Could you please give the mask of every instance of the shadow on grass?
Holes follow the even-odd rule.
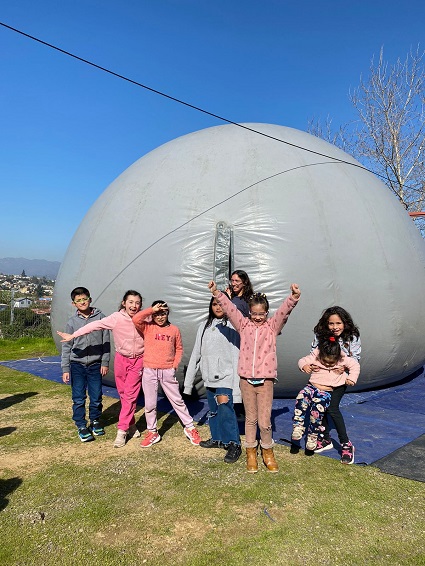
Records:
[[[0,437],[3,437],[13,433],[13,432],[17,430],[17,427],[3,427],[5,428],[0,428]]]
[[[28,392],[26,393],[10,395],[9,397],[4,398],[0,400],[0,410],[5,409],[15,404],[25,401],[26,399],[39,394],[38,392]]]
[[[22,479],[18,477],[14,477],[6,480],[0,478],[0,511],[4,509],[8,505],[9,501],[7,496],[17,489],[22,483]]]
[[[102,412],[101,420],[104,426],[112,425],[118,422],[119,414],[121,406],[120,400],[115,402]]]
[[[118,423],[121,406],[121,401],[117,401],[102,412],[101,420],[104,426],[110,426]],[[141,431],[146,430],[146,420],[142,414],[139,419],[136,414],[143,409],[143,404],[140,404],[140,398],[136,408],[135,416],[137,428]]]

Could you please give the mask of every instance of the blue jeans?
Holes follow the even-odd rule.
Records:
[[[77,428],[79,428],[87,426],[86,418],[85,403],[88,392],[89,400],[89,417],[90,421],[98,420],[102,412],[102,377],[100,371],[101,363],[97,363],[87,366],[83,364],[75,362],[71,362],[70,367],[70,381],[72,390],[73,410],[73,419]]]
[[[240,445],[239,429],[236,415],[234,410],[233,401],[233,393],[232,389],[223,387],[213,388],[208,387],[206,390],[208,404],[209,408],[208,419],[212,439],[227,445],[231,442]],[[224,403],[217,403],[217,396],[225,395],[229,400]]]

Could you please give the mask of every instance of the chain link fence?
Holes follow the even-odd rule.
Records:
[[[18,300],[14,297],[10,291],[0,291],[0,339],[14,339],[22,337],[51,337],[50,314],[51,302],[28,297]]]

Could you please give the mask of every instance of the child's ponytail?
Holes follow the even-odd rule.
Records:
[[[338,338],[333,335],[328,333],[327,335],[323,335],[319,337],[318,344],[319,355],[318,356],[320,360],[329,359],[334,359],[336,364],[341,356],[341,349],[340,344]]]

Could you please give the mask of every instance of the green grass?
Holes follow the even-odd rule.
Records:
[[[119,406],[115,399],[105,399],[106,436],[87,444],[80,443],[71,420],[70,388],[0,366],[0,529],[1,535],[0,564],[37,566],[68,565],[113,566],[142,565],[227,566],[251,564],[296,565],[425,564],[424,540],[425,530],[425,484],[383,474],[373,467],[342,466],[338,461],[318,456],[291,455],[286,447],[276,446],[276,453],[280,468],[279,474],[268,474],[262,466],[258,474],[246,474],[244,458],[233,465],[223,464],[224,451],[200,449],[189,445],[177,420],[164,414],[160,421],[164,433],[161,442],[148,449],[141,449],[135,438],[122,449],[112,448]],[[145,426],[142,408],[137,413],[140,429]],[[199,428],[204,440],[210,435],[206,426]]]
[[[58,355],[58,351],[52,338],[36,338],[24,337],[14,340],[10,339],[0,339],[0,361],[5,361],[19,359],[29,358],[37,356],[54,356]]]

